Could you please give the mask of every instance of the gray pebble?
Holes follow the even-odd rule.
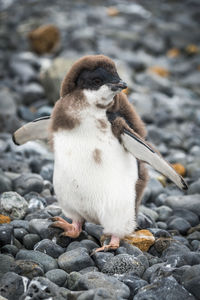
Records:
[[[184,219],[180,217],[176,217],[178,218],[174,218],[168,225],[168,229],[174,229],[178,230],[181,234],[185,234],[191,227],[190,223]]]
[[[59,286],[63,286],[65,282],[67,279],[68,274],[63,270],[61,269],[56,269],[48,271],[45,275],[48,279]]]
[[[51,240],[47,239],[44,239],[36,244],[35,243],[34,250],[36,250],[42,252],[54,258],[58,258],[64,251],[64,249],[55,243]]]
[[[37,234],[29,234],[25,235],[23,239],[23,243],[26,248],[26,249],[30,250],[34,250],[33,249],[36,243],[38,243],[40,240],[40,236]]]
[[[26,200],[16,192],[6,192],[2,194],[0,200],[0,213],[8,216],[12,219],[22,219],[25,215],[27,211],[28,207],[28,204]]]
[[[14,180],[13,183],[15,191],[21,195],[24,195],[32,191],[38,192],[39,193],[42,191],[43,187],[43,180],[41,176],[37,174],[27,173],[25,174],[23,174]]]

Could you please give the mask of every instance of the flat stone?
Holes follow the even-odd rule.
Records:
[[[26,200],[17,193],[15,192],[6,192],[2,194],[0,200],[0,213],[4,214],[4,215],[8,216],[12,219],[22,219],[25,215],[27,211],[28,207],[28,204]]]
[[[84,268],[91,266],[94,266],[94,263],[90,256],[85,248],[79,248],[66,252],[59,256],[58,260],[58,264],[60,268],[64,270],[68,273],[75,271],[79,271]]]
[[[155,240],[155,239],[152,233],[148,230],[140,230],[135,232],[129,236],[125,237],[125,239],[124,240],[133,245],[138,247],[140,250],[144,251],[148,251],[149,248],[154,244]]]
[[[21,250],[17,253],[16,258],[17,259],[30,260],[40,264],[43,266],[45,272],[50,271],[48,270],[56,269],[58,266],[56,260],[54,259],[50,256],[46,254],[42,253],[38,251],[28,250]]]

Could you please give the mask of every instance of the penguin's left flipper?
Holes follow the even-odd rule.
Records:
[[[124,146],[131,154],[139,160],[141,160],[147,163],[153,167],[156,170],[164,175],[177,185],[180,189],[187,190],[188,188],[186,183],[182,177],[172,168],[168,162],[152,149],[150,145],[149,145],[141,138],[131,130],[130,131],[124,128],[123,132],[120,136]]]
[[[17,145],[22,145],[27,142],[29,141],[40,140],[48,140],[48,130],[50,123],[50,116],[46,116],[34,120],[24,125],[14,132],[13,137],[13,142]]]

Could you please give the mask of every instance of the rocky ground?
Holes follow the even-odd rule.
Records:
[[[68,299],[86,300],[115,299],[154,300],[200,299],[200,137],[200,42],[199,38],[200,4],[198,0],[178,1],[158,1],[154,0],[128,1],[113,0],[107,1],[74,1],[58,0],[54,1],[8,0],[0,0],[0,70],[0,224],[0,299],[18,300],[41,299],[57,300]],[[150,169],[151,178],[144,195],[138,218],[139,226],[152,232],[156,241],[146,252],[124,241],[116,251],[91,255],[92,250],[100,246],[101,227],[86,222],[82,235],[76,240],[59,236],[61,230],[49,227],[51,223],[50,217],[63,214],[57,204],[52,185],[53,163],[53,154],[41,145],[32,142],[20,147],[14,145],[11,138],[12,134],[21,124],[51,113],[53,102],[57,101],[60,81],[68,68],[77,57],[94,53],[103,53],[113,58],[116,62],[121,76],[129,85],[129,98],[147,125],[149,141],[154,144],[168,161],[174,164],[179,172],[184,175],[190,187],[185,194],[164,178]],[[31,47],[27,36],[30,31],[43,24],[53,24],[59,29],[60,35],[55,31],[51,34],[61,40],[54,53],[49,54],[43,53],[52,49],[48,42],[41,50],[37,45]]]

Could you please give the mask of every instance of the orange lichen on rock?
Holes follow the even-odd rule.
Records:
[[[174,169],[179,175],[184,176],[186,175],[186,169],[185,168],[182,164],[178,163],[174,163],[176,164],[171,164]]]
[[[143,229],[135,232],[129,236],[126,236],[124,239],[124,240],[133,245],[137,247],[142,251],[148,251],[151,245],[152,246],[155,242],[155,238],[152,233],[148,230]]]
[[[174,58],[179,56],[180,54],[180,50],[176,48],[171,48],[173,49],[169,49],[167,52],[167,56],[171,58]]]
[[[11,221],[10,217],[0,214],[0,224],[8,223],[12,222]]]
[[[149,68],[148,71],[162,77],[168,77],[170,74],[168,70],[160,66],[153,66]]]
[[[111,17],[115,17],[115,16],[119,15],[120,12],[119,11],[116,7],[108,7],[107,10],[107,15]]]
[[[199,52],[199,48],[195,45],[193,44],[189,44],[186,48],[186,52],[189,54],[195,54]]]
[[[28,37],[30,41],[31,47],[33,50],[35,52],[39,54],[50,53],[55,51],[58,47],[60,43],[60,34],[59,30],[56,26],[52,25],[43,25],[30,32],[28,35]]]

